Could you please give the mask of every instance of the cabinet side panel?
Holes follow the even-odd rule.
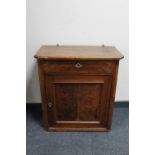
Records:
[[[117,61],[115,61],[114,64],[113,76],[111,88],[110,99],[109,109],[108,107],[109,111],[108,109],[109,112],[108,113],[108,121],[107,125],[108,129],[111,129],[112,121],[112,117],[114,105],[116,90],[117,82],[118,72],[119,64],[119,60]]]
[[[38,72],[39,76],[40,88],[41,93],[42,105],[42,110],[43,120],[43,124],[46,129],[48,128],[48,122],[47,119],[48,121],[47,116],[47,108],[46,101],[47,103],[46,94],[45,80],[45,76],[42,68],[42,64],[41,60],[38,60]]]
[[[102,107],[101,113],[102,111],[101,116],[101,121],[103,125],[103,126],[107,127],[108,122],[108,118],[109,114],[108,115],[109,110],[110,100],[111,87],[112,83],[112,76],[108,76],[105,78],[105,82],[103,86],[102,85],[101,98],[101,102],[102,104],[101,109]]]

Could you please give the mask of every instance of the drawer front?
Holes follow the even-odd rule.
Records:
[[[59,62],[45,61],[43,64],[43,68],[44,72],[48,74],[49,73],[64,73],[62,72],[69,73],[100,73],[111,74],[113,71],[113,62],[109,61],[110,62],[106,61],[101,61],[103,62],[99,61],[95,62],[89,61],[83,61],[69,62],[71,61],[67,62]]]

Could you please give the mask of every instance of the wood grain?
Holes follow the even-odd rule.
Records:
[[[85,128],[85,124],[92,124],[93,127],[95,125],[93,124],[98,124],[99,129],[100,128],[105,128],[108,120],[104,118],[107,118],[106,108],[106,104],[110,104],[107,102],[107,98],[109,99],[110,90],[111,86],[111,81],[112,77],[110,76],[98,76],[100,75],[94,76],[84,76],[78,75],[74,76],[66,75],[61,76],[59,75],[51,76],[47,75],[46,77],[46,81],[48,89],[47,93],[48,97],[53,104],[53,108],[48,108],[48,119],[50,126],[57,126],[58,128],[57,124],[64,124],[65,127],[69,122],[69,124],[74,126],[74,128],[79,126],[79,124],[83,124],[83,128]]]
[[[78,85],[74,84],[55,84],[55,102],[57,109],[56,108],[57,112],[57,120],[62,121],[74,121],[72,120],[76,121],[77,119],[77,105],[78,107],[76,100],[77,91],[76,86]]]
[[[78,93],[77,91],[78,99],[78,110],[77,108],[78,114],[78,120],[83,121],[100,121],[100,96],[100,92],[102,88],[102,84],[98,84],[92,83],[94,84],[89,84],[85,83],[87,84],[79,84],[78,89],[77,87]]]
[[[111,129],[113,108],[113,105],[115,98],[118,70],[119,63],[119,59],[123,58],[123,55],[117,51],[114,47],[86,46],[43,46],[38,52],[35,56],[38,60],[38,70],[39,76],[42,101],[43,122],[44,126],[47,131],[107,131]],[[79,62],[81,66],[78,68],[74,66]],[[52,106],[48,106],[50,102]]]
[[[38,61],[38,72],[39,76],[40,88],[41,93],[42,105],[42,110],[43,120],[43,124],[45,128],[46,129],[47,129],[49,125],[48,123],[47,108],[47,104],[46,106],[47,100],[46,90],[45,81],[45,76],[43,71],[42,66],[39,60]]]
[[[55,73],[70,73],[74,74],[79,73],[94,73],[111,74],[113,71],[114,63],[110,61],[95,61],[97,62],[91,61],[64,61],[66,62],[58,61],[45,61],[43,64],[43,69],[46,74]],[[77,69],[76,64],[80,64],[81,66],[79,69],[78,67]]]
[[[110,100],[109,103],[110,103],[107,110],[107,120],[108,118],[107,123],[107,127],[110,131],[112,124],[112,119],[114,104],[116,91],[117,81],[118,73],[119,61],[116,61],[114,62],[115,64],[113,72],[113,76],[112,79],[113,77],[112,81],[111,90],[109,100]]]
[[[47,46],[43,46],[40,48],[35,56],[35,58],[39,59],[52,60],[111,60],[122,59],[123,57],[123,56],[115,47],[109,46],[103,46],[105,47],[99,46],[55,46],[45,45]]]

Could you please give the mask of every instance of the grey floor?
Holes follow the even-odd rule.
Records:
[[[129,128],[128,123],[129,119],[128,114],[129,114],[128,109],[128,107],[115,107],[114,112],[113,119],[113,123],[112,130],[109,132],[47,132],[43,129],[41,121],[41,114],[40,105],[27,105],[27,155],[128,155],[129,153],[129,145],[128,136]]]

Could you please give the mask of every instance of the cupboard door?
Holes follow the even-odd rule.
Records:
[[[80,124],[87,125],[85,124],[90,124],[90,126],[95,124],[99,127],[103,127],[106,126],[106,122],[107,118],[106,110],[109,103],[109,97],[111,85],[111,76],[75,76],[77,77],[68,76],[58,77],[48,76],[47,81],[46,87],[47,89],[47,93],[48,103],[52,103],[52,107],[48,105],[48,118],[49,126],[62,127],[63,125],[68,127],[72,125],[77,128]]]

